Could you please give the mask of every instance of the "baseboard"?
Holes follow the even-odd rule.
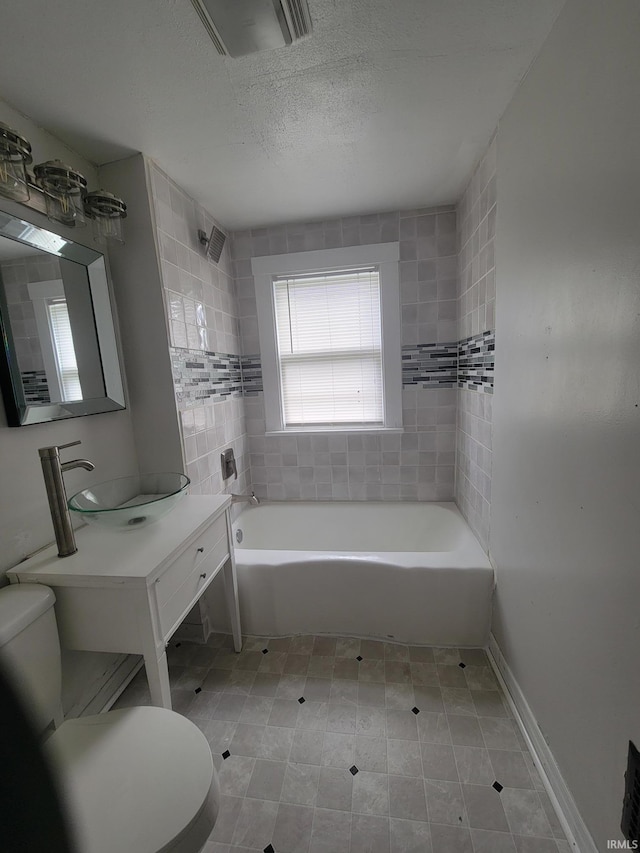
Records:
[[[543,736],[532,711],[519,685],[504,658],[495,638],[491,633],[487,650],[490,662],[502,687],[533,758],[534,762],[568,839],[571,849],[577,853],[598,853],[597,848],[555,760],[550,748]]]

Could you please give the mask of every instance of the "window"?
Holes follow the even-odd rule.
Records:
[[[54,347],[55,360],[62,402],[83,400],[67,305],[65,298],[47,299],[47,308],[52,339]]]
[[[401,368],[397,244],[382,244],[253,259],[264,384],[267,432],[370,429],[397,429],[401,427]]]

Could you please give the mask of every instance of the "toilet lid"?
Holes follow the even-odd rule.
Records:
[[[187,719],[169,710],[155,707],[137,707],[66,721],[45,743],[57,773],[72,827],[76,832],[79,849],[86,853],[156,853],[170,849],[206,806],[215,772],[208,742],[200,730]]]

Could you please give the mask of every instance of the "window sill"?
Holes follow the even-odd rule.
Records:
[[[404,432],[404,427],[354,427],[348,428],[314,427],[312,428],[293,428],[278,430],[271,430],[264,433],[265,436],[306,435],[350,435],[355,433],[378,434],[400,434]]]

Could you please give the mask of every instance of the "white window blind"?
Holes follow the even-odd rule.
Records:
[[[48,312],[60,385],[62,393],[62,401],[67,402],[82,400],[82,391],[80,383],[71,328],[66,301],[62,299],[55,299],[48,302]]]
[[[381,426],[384,421],[380,291],[380,282],[377,267],[290,276],[278,276],[274,278],[275,311],[284,426],[343,426],[354,425]]]

